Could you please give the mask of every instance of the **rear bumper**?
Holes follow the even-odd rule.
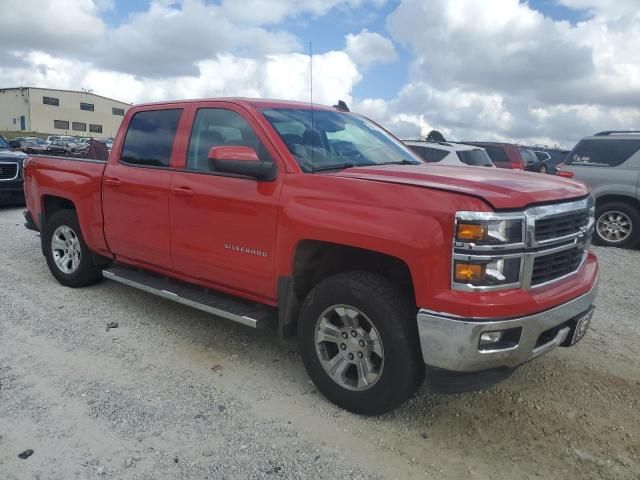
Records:
[[[542,312],[522,317],[506,319],[485,319],[479,320],[450,316],[421,309],[418,313],[417,319],[421,346],[425,364],[447,370],[461,372],[479,371],[503,367],[514,368],[559,346],[567,341],[570,329],[567,323],[584,315],[592,309],[598,288],[596,278],[590,291],[564,304]],[[512,332],[514,341],[504,347],[491,350],[480,350],[480,335],[485,332],[506,331]]]

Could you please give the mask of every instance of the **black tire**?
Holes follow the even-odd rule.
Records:
[[[540,168],[539,172],[543,174],[548,174],[548,167],[544,164],[542,164]]]
[[[332,402],[351,412],[364,415],[379,415],[392,410],[410,398],[425,379],[425,367],[421,353],[416,318],[417,310],[408,296],[401,292],[382,276],[366,272],[347,272],[330,277],[322,281],[309,293],[302,306],[299,321],[299,342],[303,361],[309,375],[321,393]],[[316,348],[315,336],[317,323],[325,311],[336,305],[353,307],[363,313],[376,328],[383,345],[384,361],[376,382],[366,389],[359,391],[346,388],[338,383],[325,371]]]
[[[610,202],[597,206],[595,216],[596,226],[593,238],[594,243],[599,245],[623,248],[630,248],[636,246],[640,241],[640,212],[635,206],[620,202]],[[611,235],[608,239],[602,228],[602,223],[610,213],[615,216],[617,211],[628,220],[630,230],[629,234],[623,239],[619,241],[612,241]]]
[[[75,211],[67,209],[55,212],[47,222],[43,234],[43,248],[46,260],[52,275],[63,285],[75,288],[87,286],[97,283],[102,279],[102,267],[94,265],[90,251],[83,238],[77,216]],[[54,250],[52,246],[53,235],[59,227],[68,227],[77,238],[80,252],[79,257],[79,263],[73,272],[66,273],[57,265],[54,256]]]

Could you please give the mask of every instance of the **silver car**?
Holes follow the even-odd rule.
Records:
[[[640,131],[605,131],[581,140],[568,155],[564,163],[558,167],[558,175],[581,181],[590,186],[596,199],[596,227],[593,241],[602,245],[622,247],[634,247],[640,243]]]

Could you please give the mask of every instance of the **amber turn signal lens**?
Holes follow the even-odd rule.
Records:
[[[460,283],[473,282],[480,281],[484,279],[485,275],[485,265],[465,263],[463,262],[456,262],[455,267],[455,281]]]
[[[458,223],[457,228],[457,240],[462,241],[479,241],[487,239],[488,229],[487,224]]]

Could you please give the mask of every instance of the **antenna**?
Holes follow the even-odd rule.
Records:
[[[313,106],[313,57],[312,42],[309,42],[309,50],[310,72],[310,105]]]

